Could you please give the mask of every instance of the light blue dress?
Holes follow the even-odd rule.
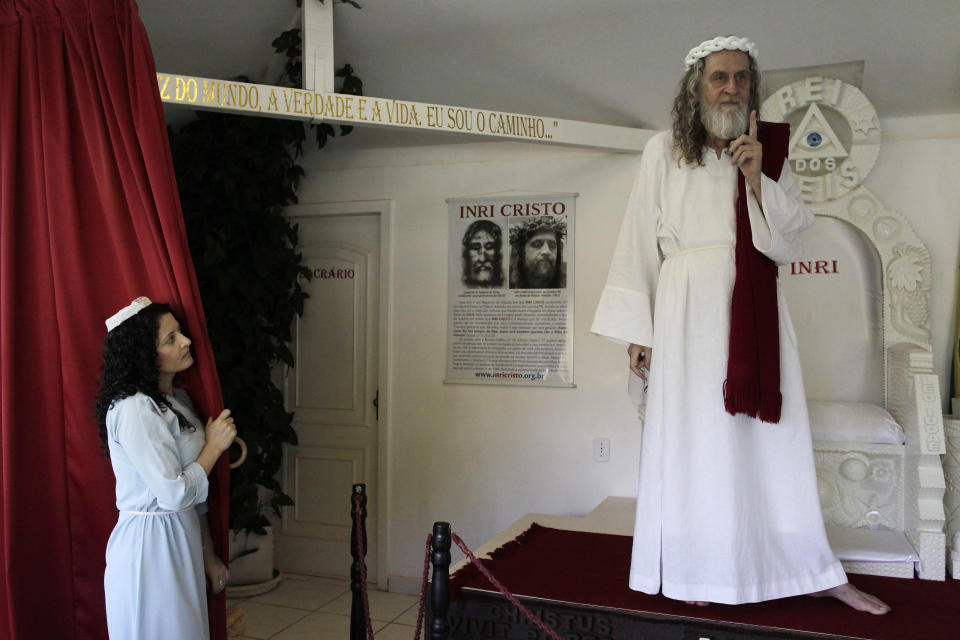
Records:
[[[195,430],[181,433],[176,415],[168,409],[164,412],[146,395],[139,393],[117,402],[108,412],[106,418],[109,451],[116,480],[116,493],[119,518],[107,544],[104,583],[109,637],[113,640],[208,639],[209,635],[201,534],[198,517],[206,512],[208,480],[204,469],[195,461],[205,443],[204,425],[197,419],[188,396],[181,390],[175,390],[175,396],[166,396],[182,415],[195,425]]]

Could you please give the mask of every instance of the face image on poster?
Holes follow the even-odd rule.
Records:
[[[566,287],[566,272],[567,266],[563,257],[567,226],[566,217],[544,217],[527,220],[511,221],[509,225],[511,254],[510,259],[510,289],[562,289]]]
[[[448,200],[449,237],[447,363],[445,382],[452,383],[541,386],[573,386],[572,350],[573,304],[573,228],[576,195],[570,193],[545,196],[505,196]]]
[[[498,289],[505,287],[505,261],[504,240],[506,236],[502,225],[490,220],[483,219],[473,221],[465,228],[461,241],[461,281],[465,287],[473,289]]]

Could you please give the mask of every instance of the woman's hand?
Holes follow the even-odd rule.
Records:
[[[632,372],[638,376],[645,377],[641,371],[641,367],[645,367],[649,371],[651,367],[652,357],[652,348],[631,343],[628,347],[629,363],[629,367]]]
[[[210,548],[204,548],[203,553],[204,569],[210,585],[210,594],[215,595],[224,590],[229,576],[229,572],[225,565]]]
[[[224,409],[216,419],[210,418],[209,417],[205,428],[206,432],[206,443],[216,449],[219,455],[229,448],[237,435],[237,431],[229,410]]]
[[[216,419],[208,418],[205,430],[205,444],[196,461],[204,468],[205,472],[209,475],[219,458],[230,446],[238,434],[229,410],[224,409]]]

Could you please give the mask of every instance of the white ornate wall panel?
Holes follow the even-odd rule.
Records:
[[[863,183],[878,157],[881,140],[880,122],[868,98],[856,87],[833,78],[808,77],[775,90],[760,108],[763,120],[791,123],[790,162],[805,200],[817,216],[829,216],[853,226],[874,246],[880,263],[879,279],[882,292],[882,345],[883,404],[904,429],[906,440],[902,456],[879,454],[869,443],[844,449],[832,444],[815,444],[822,504],[826,521],[850,527],[896,528],[904,531],[921,557],[919,576],[929,579],[943,579],[946,561],[945,514],[943,504],[945,485],[940,457],[946,450],[937,377],[933,373],[929,310],[932,259],[905,216],[886,207]],[[815,256],[829,266],[833,262],[829,256]],[[872,573],[872,567],[860,567]]]
[[[904,216],[887,208],[861,183],[875,163],[879,150],[881,138],[878,117],[869,101],[857,87],[832,78],[810,77],[778,89],[761,106],[762,119],[791,123],[790,162],[807,202],[815,214],[831,216],[848,222],[863,232],[876,247],[882,263],[884,295],[884,341],[887,348],[899,342],[912,342],[930,350],[929,298],[931,266],[929,253]]]
[[[948,446],[948,451],[943,457],[943,468],[946,484],[944,503],[945,508],[947,541],[949,548],[948,568],[952,577],[960,580],[960,417],[944,418],[944,424]]]
[[[885,562],[842,562],[844,570],[849,573],[901,578],[914,578],[915,569],[913,563]]]
[[[865,445],[861,443],[825,443],[815,442],[815,460],[817,471],[818,490],[825,523],[830,525],[878,529],[882,528],[904,530],[903,508],[903,481],[904,447],[896,445]]]
[[[808,399],[847,402],[863,402],[884,406],[882,270],[879,257],[870,239],[850,223],[827,216],[817,216],[814,225],[803,236],[804,254],[801,260],[779,267],[779,280],[788,305],[800,349],[804,383]]]

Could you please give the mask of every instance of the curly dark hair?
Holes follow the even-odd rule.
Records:
[[[682,162],[694,166],[704,166],[702,156],[707,137],[706,129],[701,120],[701,88],[706,59],[702,58],[694,63],[681,80],[672,110],[674,151],[678,158],[678,167]],[[760,86],[761,78],[755,59],[748,54],[751,85],[747,111],[756,110],[759,114],[760,102]]]
[[[107,412],[119,401],[140,392],[151,398],[162,411],[171,410],[178,418],[181,432],[192,431],[195,427],[170,404],[159,387],[159,373],[157,355],[157,342],[160,317],[168,313],[173,314],[171,307],[164,303],[152,303],[107,333],[102,344],[102,365],[95,408],[99,436],[103,444],[105,455],[109,457],[106,423]]]
[[[519,288],[565,288],[566,277],[564,266],[563,250],[567,229],[566,221],[555,218],[534,218],[510,228],[511,255],[510,260],[510,287],[514,289]],[[530,282],[523,256],[526,243],[532,239],[536,234],[544,231],[553,233],[557,243],[556,261],[553,275],[549,282],[545,283],[541,286],[535,286]]]
[[[527,241],[541,231],[551,231],[555,233],[558,242],[564,242],[566,238],[566,234],[567,228],[565,219],[545,217],[543,218],[535,218],[527,220],[510,228],[510,242],[513,247],[518,250],[522,250]]]

